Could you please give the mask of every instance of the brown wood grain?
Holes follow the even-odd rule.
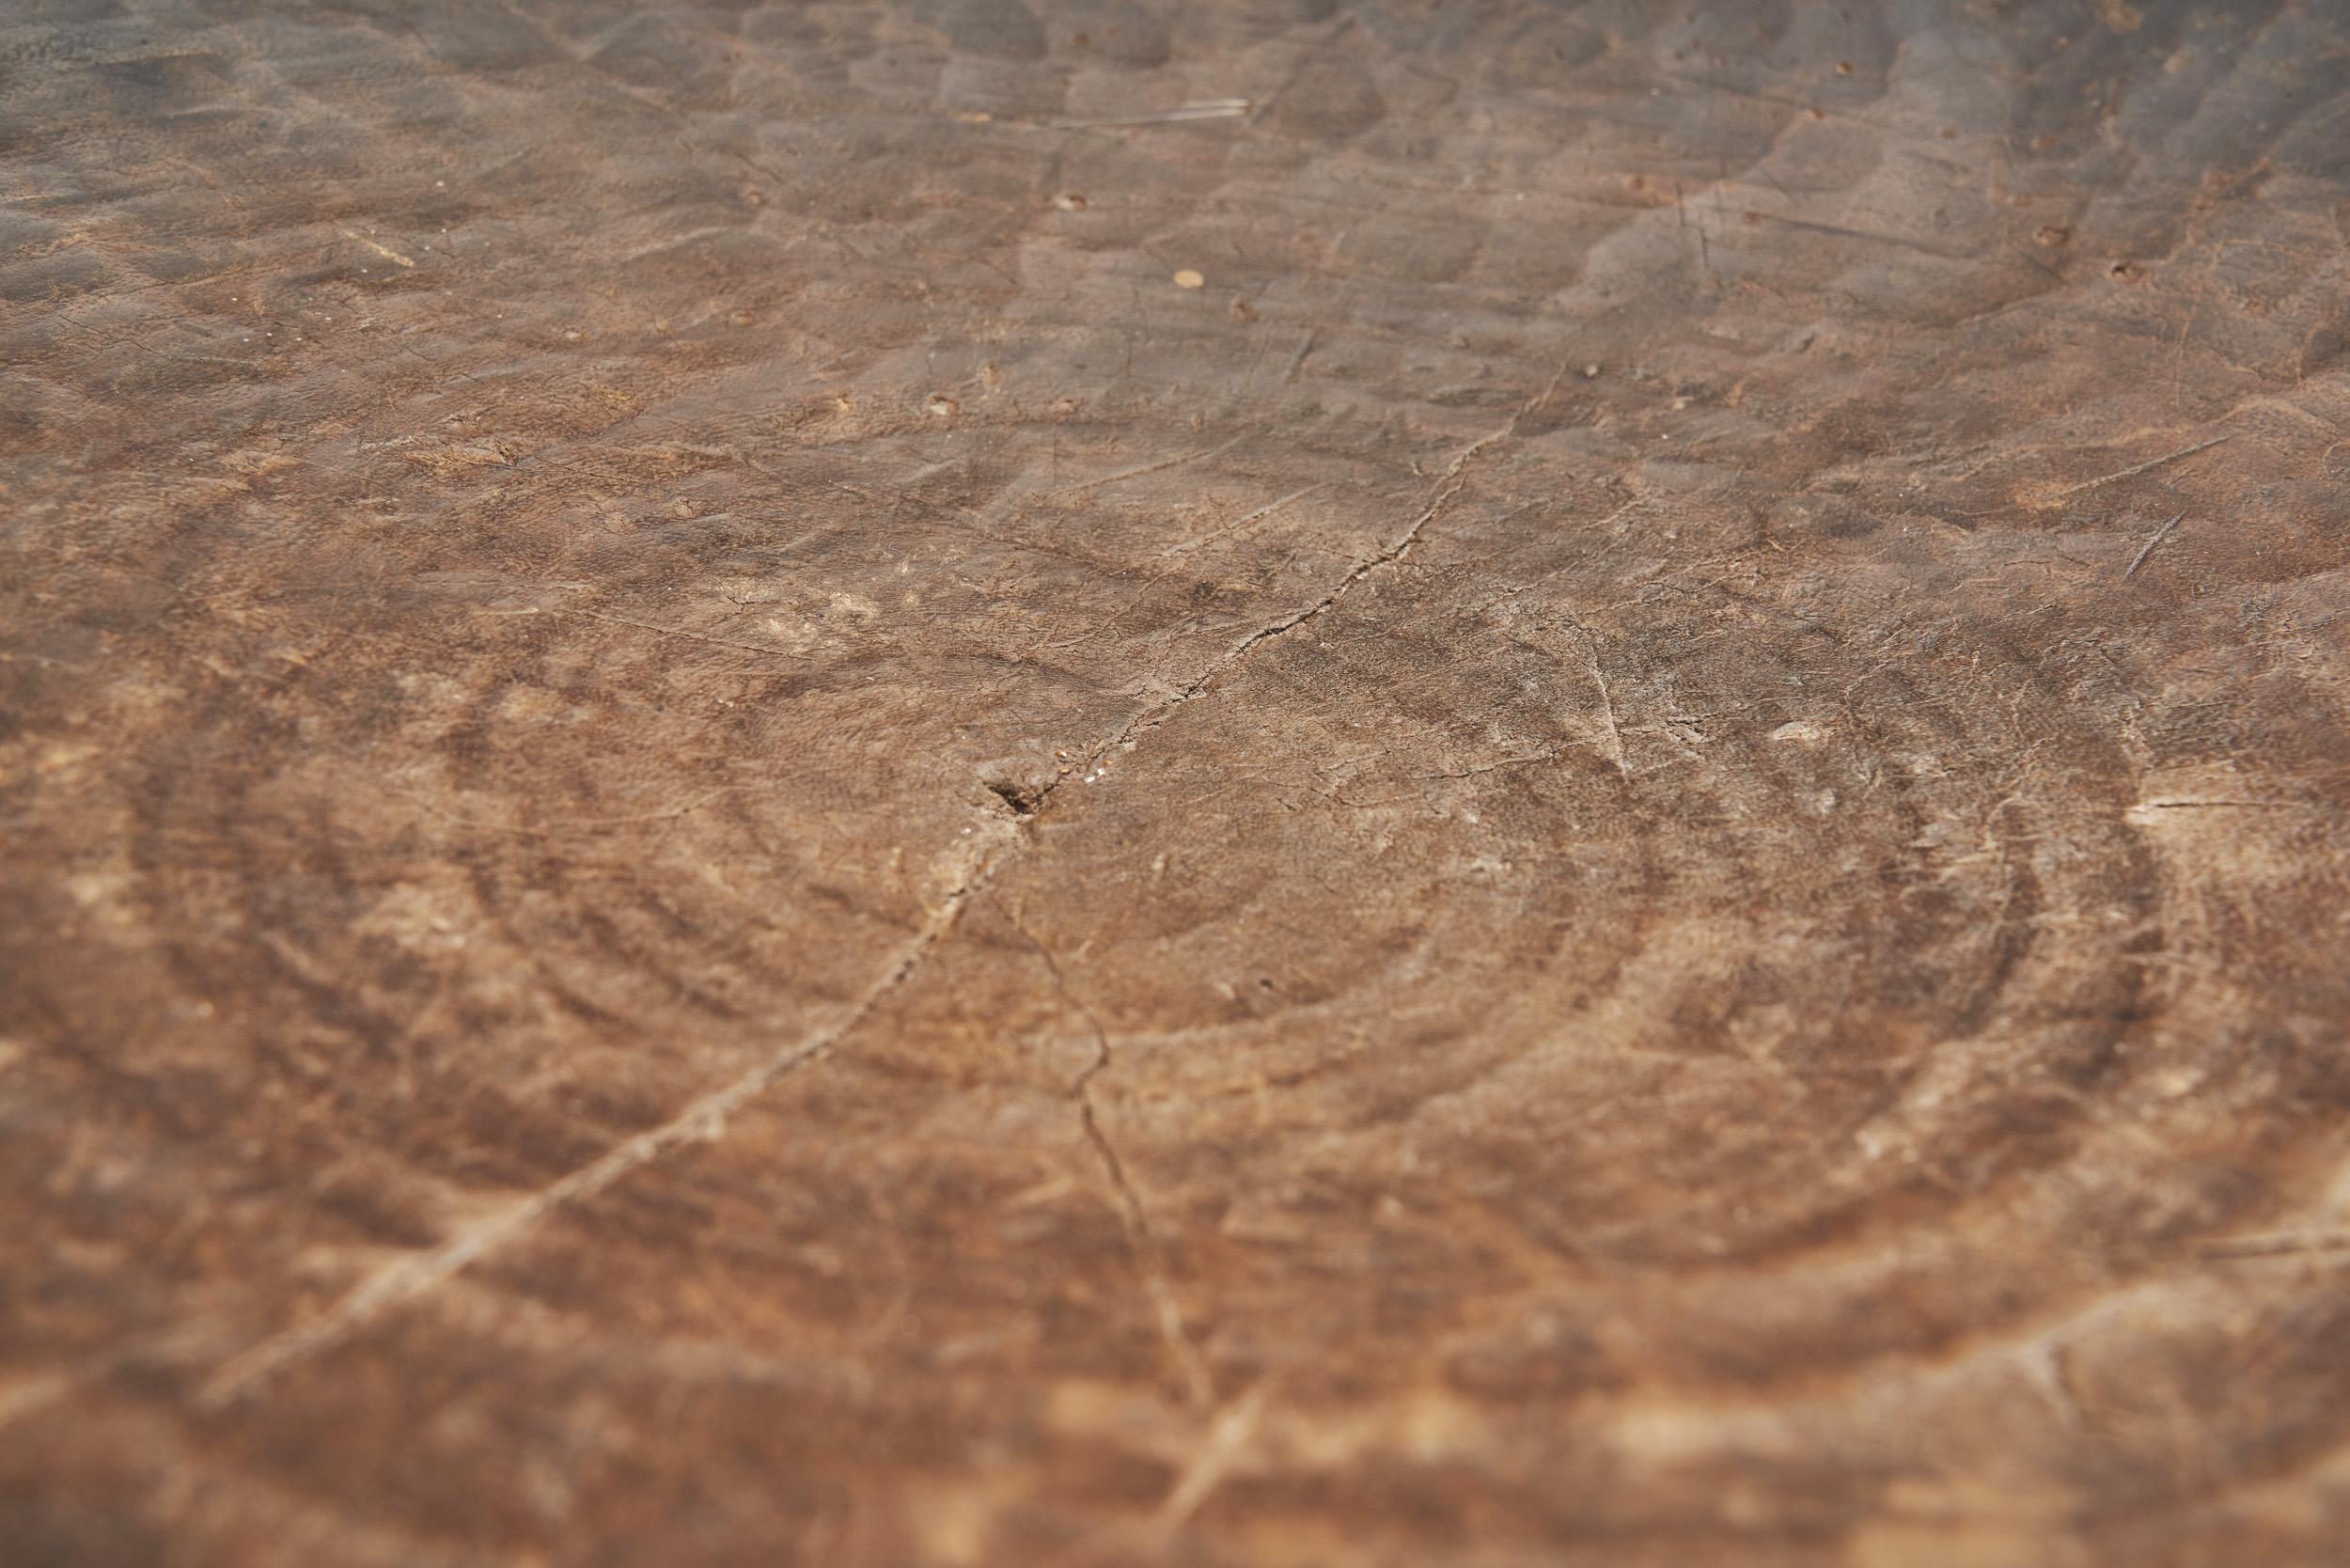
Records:
[[[1550,1565],[1925,1568],[2340,1564],[2350,1513],[2350,9],[2337,4],[1227,3],[659,4],[365,0],[19,0],[0,27],[0,1563],[20,1564]]]

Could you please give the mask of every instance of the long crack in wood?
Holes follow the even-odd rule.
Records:
[[[1094,1010],[1072,987],[1056,955],[1017,914],[1007,908],[1008,917],[1039,954],[1064,1002],[1087,1022],[1097,1053],[1072,1086],[1071,1097],[1077,1105],[1081,1126],[1116,1195],[1129,1250],[1151,1301],[1154,1321],[1194,1407],[1205,1409],[1214,1403],[1214,1375],[1190,1333],[1167,1274],[1164,1251],[1149,1220],[1147,1209],[1102,1121],[1093,1092],[1095,1080],[1112,1064],[1112,1047],[1106,1028]]]
[[[682,1144],[721,1137],[730,1117],[788,1076],[825,1057],[915,976],[999,862],[1000,836],[972,839],[958,847],[950,865],[956,878],[892,964],[832,1023],[790,1043],[730,1082],[696,1099],[670,1120],[613,1147],[599,1158],[462,1229],[431,1248],[405,1256],[375,1272],[321,1313],[242,1352],[219,1367],[201,1388],[198,1403],[214,1409],[257,1392],[274,1376],[340,1343],[381,1315],[432,1290],[485,1258],[511,1245],[554,1211],[601,1192]]]

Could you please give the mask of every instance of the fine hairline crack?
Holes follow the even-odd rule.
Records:
[[[1093,1093],[1094,1081],[1111,1065],[1112,1048],[1107,1030],[1097,1012],[1072,986],[1056,954],[1028,926],[1018,912],[998,901],[1008,919],[1037,951],[1064,1002],[1083,1018],[1092,1036],[1096,1054],[1073,1083],[1069,1095],[1077,1106],[1081,1127],[1115,1193],[1130,1253],[1149,1295],[1160,1335],[1196,1408],[1208,1408],[1215,1403],[1213,1373],[1189,1331],[1167,1271],[1164,1252],[1151,1225],[1146,1207],[1099,1115]]]
[[[258,1393],[277,1374],[352,1338],[380,1316],[436,1288],[516,1240],[554,1211],[603,1191],[682,1144],[722,1137],[728,1118],[793,1073],[824,1058],[916,976],[983,885],[1023,841],[1000,837],[1009,824],[998,816],[985,834],[953,852],[962,864],[948,888],[885,971],[834,1022],[796,1040],[734,1079],[698,1097],[670,1120],[614,1146],[595,1160],[458,1230],[445,1241],[380,1268],[314,1316],[262,1340],[219,1363],[196,1391],[198,1404],[215,1409]],[[1201,693],[1251,652],[1332,609],[1363,579],[1406,557],[1465,483],[1463,471],[1477,455],[1515,434],[1525,418],[1545,405],[1564,374],[1564,366],[1500,427],[1467,444],[1448,463],[1420,511],[1392,542],[1355,565],[1318,601],[1243,637],[1174,695],[1142,710],[1088,754],[1088,766],[1131,743],[1178,706]],[[1159,1319],[1196,1404],[1213,1402],[1207,1369],[1184,1330],[1135,1190],[1093,1108],[1090,1081],[1108,1062],[1108,1040],[1099,1021],[1078,1002],[1049,951],[1044,952],[1058,986],[1092,1025],[1100,1053],[1074,1090],[1085,1131],[1120,1196],[1121,1212],[1146,1266]],[[1021,828],[1030,828],[1067,774],[1031,789],[989,783]]]
[[[669,1121],[617,1144],[600,1157],[460,1230],[433,1247],[406,1255],[367,1278],[319,1314],[249,1347],[218,1366],[197,1392],[198,1404],[217,1408],[255,1392],[274,1375],[349,1339],[383,1313],[423,1294],[519,1238],[551,1212],[603,1191],[682,1144],[722,1137],[729,1118],[783,1079],[827,1056],[912,979],[1001,858],[1003,837],[998,834],[957,846],[958,875],[883,974],[830,1024],[799,1038],[735,1078],[696,1099]]]
[[[1090,771],[1104,758],[1127,745],[1182,704],[1195,698],[1261,645],[1280,637],[1329,611],[1369,575],[1400,561],[1420,543],[1426,530],[1467,482],[1463,472],[1479,454],[1515,434],[1526,418],[1546,405],[1566,372],[1563,363],[1541,391],[1522,405],[1502,425],[1466,445],[1451,459],[1434,485],[1429,500],[1406,528],[1386,546],[1354,565],[1328,591],[1311,604],[1256,630],[1227,650],[1194,679],[1172,695],[1137,712],[1119,731],[1086,753],[1081,772]],[[1061,773],[1031,791],[1032,805],[1027,816],[1035,816],[1070,775]]]

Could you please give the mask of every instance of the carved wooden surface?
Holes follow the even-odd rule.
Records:
[[[2340,5],[1121,4],[758,5],[24,0],[0,17],[0,1559],[11,1564],[1713,1564],[1906,1568],[2334,1564],[2350,1537],[2350,14]]]

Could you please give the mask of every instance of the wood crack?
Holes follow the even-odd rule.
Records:
[[[1090,773],[1103,758],[1126,745],[1178,707],[1198,696],[1261,645],[1284,635],[1333,608],[1364,578],[1404,558],[1420,541],[1426,530],[1465,485],[1464,470],[1478,454],[1515,434],[1525,418],[1546,404],[1566,372],[1563,364],[1542,391],[1518,409],[1507,422],[1460,449],[1435,482],[1431,497],[1413,521],[1390,544],[1356,563],[1315,603],[1249,634],[1173,695],[1138,712],[1119,732],[1086,754],[1084,769],[1072,771]],[[1038,791],[1039,809],[1068,776],[1063,774]]]
[[[976,839],[958,853],[966,862],[950,889],[881,977],[834,1023],[791,1043],[745,1074],[694,1101],[676,1116],[423,1251],[405,1256],[372,1274],[321,1312],[243,1351],[218,1367],[198,1390],[198,1404],[214,1409],[258,1392],[277,1374],[346,1341],[384,1313],[420,1296],[521,1238],[550,1213],[611,1186],[681,1144],[722,1137],[728,1118],[794,1072],[827,1056],[915,975],[998,863],[999,837]],[[1316,603],[1243,638],[1174,697],[1139,712],[1116,735],[1089,752],[1089,767],[1194,696],[1260,645],[1311,620],[1340,602],[1361,579],[1406,556],[1464,484],[1463,470],[1479,453],[1514,434],[1525,417],[1548,401],[1564,368],[1500,428],[1465,447],[1449,463],[1426,506],[1393,543],[1355,565]],[[1102,1054],[1074,1089],[1085,1131],[1120,1195],[1120,1210],[1153,1298],[1154,1314],[1195,1404],[1213,1404],[1213,1382],[1183,1323],[1138,1197],[1097,1113],[1090,1086],[1108,1060],[1107,1033],[1069,990],[1059,970],[1039,944],[1062,990],[1089,1020]],[[1032,821],[1068,774],[1016,797],[995,789],[1023,825]],[[1012,825],[999,818],[992,825],[999,836]]]
[[[196,1396],[200,1405],[214,1409],[258,1392],[275,1375],[344,1341],[384,1313],[428,1293],[474,1264],[516,1242],[554,1211],[603,1191],[682,1144],[720,1138],[730,1117],[788,1076],[825,1057],[912,979],[998,863],[999,836],[967,840],[953,856],[963,862],[953,884],[885,971],[830,1025],[802,1037],[722,1087],[702,1095],[668,1121],[615,1146],[602,1156],[458,1231],[435,1247],[401,1258],[372,1274],[324,1311],[246,1350],[218,1367]]]
[[[1145,1205],[1100,1117],[1092,1086],[1112,1062],[1112,1048],[1107,1030],[1096,1011],[1072,987],[1055,954],[1014,911],[1006,906],[1006,915],[1039,954],[1064,1002],[1084,1019],[1095,1041],[1096,1056],[1078,1075],[1071,1090],[1083,1130],[1115,1193],[1131,1256],[1150,1297],[1153,1319],[1192,1405],[1202,1410],[1214,1404],[1213,1371],[1191,1336],[1167,1274],[1163,1247],[1150,1223]]]

